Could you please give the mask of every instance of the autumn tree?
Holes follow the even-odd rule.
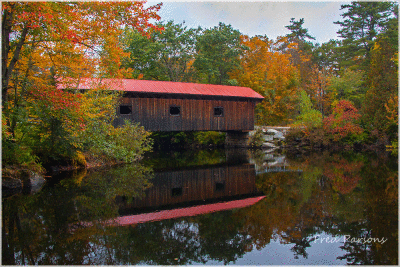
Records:
[[[78,95],[71,91],[60,91],[56,86],[60,79],[66,77],[78,79],[82,77],[122,77],[124,72],[120,68],[120,60],[125,54],[120,43],[120,36],[124,28],[133,28],[145,34],[151,29],[160,29],[155,25],[150,23],[150,19],[159,19],[157,12],[161,5],[144,8],[144,2],[5,2],[2,6],[2,99],[4,128],[8,137],[5,141],[7,150],[2,152],[14,163],[16,154],[25,154],[31,162],[38,162],[37,156],[49,158],[70,158],[77,151],[70,130],[75,126],[88,114],[79,106]],[[66,149],[57,149],[62,146]]]
[[[298,73],[296,68],[290,63],[290,55],[274,50],[275,43],[266,37],[258,36],[251,38],[242,35],[242,44],[248,47],[241,58],[241,67],[231,72],[230,78],[238,81],[239,85],[249,87],[264,96],[264,100],[256,108],[256,115],[257,123],[262,124],[277,125],[286,123],[294,116],[297,94]]]
[[[350,101],[346,100],[342,100],[334,104],[333,111],[331,115],[323,120],[323,126],[325,133],[326,137],[331,141],[336,142],[347,142],[351,143],[357,140],[360,136],[363,131],[359,124],[359,120],[361,116],[358,111]]]
[[[375,129],[382,133],[385,132],[389,135],[392,140],[397,139],[398,111],[394,102],[397,102],[398,88],[398,51],[396,46],[392,47],[383,35],[375,44],[371,52],[371,64],[369,69],[367,82],[368,88],[365,98],[365,102],[362,110],[364,123],[366,124],[366,128],[371,131]]]

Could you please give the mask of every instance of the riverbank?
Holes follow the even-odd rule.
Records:
[[[47,180],[61,172],[66,172],[85,169],[94,169],[114,166],[117,165],[124,164],[126,162],[114,160],[97,158],[87,155],[82,155],[81,160],[55,164],[50,164],[39,169],[29,170],[31,169],[25,167],[12,165],[13,166],[6,166],[2,168],[2,192],[3,196],[8,196],[19,193],[34,193],[40,190],[41,187],[45,184]]]
[[[389,151],[396,156],[398,149],[388,146],[388,141],[376,139],[374,143],[364,143],[356,142],[352,143],[326,142],[318,135],[308,135],[298,130],[294,131],[289,127],[256,126],[254,131],[249,132],[248,141],[244,148],[260,149],[263,153],[286,152],[292,154],[306,154],[315,151],[360,151],[387,152]],[[69,162],[54,164],[46,166],[41,170],[28,170],[30,169],[14,166],[7,166],[2,169],[2,192],[7,195],[22,192],[33,192],[45,183],[46,179],[51,179],[52,176],[62,172],[83,169],[94,169],[108,167],[126,163],[120,161],[100,158],[91,156],[83,153],[79,159]],[[154,146],[155,150],[160,150],[169,151],[177,148],[193,150],[223,148],[224,144],[223,140],[225,136],[223,133],[211,132],[197,135],[196,142],[189,142],[185,139],[194,140],[193,136],[187,136],[187,134],[178,133],[171,136],[171,134],[158,140]]]

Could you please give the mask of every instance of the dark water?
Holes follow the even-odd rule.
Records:
[[[203,264],[274,265],[316,264],[320,265],[367,264],[383,265],[398,264],[398,160],[385,154],[319,153],[304,156],[269,154],[260,151],[253,152],[238,150],[213,150],[177,152],[161,155],[152,154],[142,163],[89,172],[84,171],[58,177],[34,194],[14,195],[2,199],[2,264],[32,265],[36,264],[79,265],[84,264],[107,265]]]

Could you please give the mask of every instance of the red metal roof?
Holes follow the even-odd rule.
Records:
[[[176,82],[140,80],[128,79],[95,79],[85,78],[80,80],[78,85],[72,82],[59,84],[59,89],[63,89],[69,87],[79,89],[92,89],[98,87],[100,83],[102,87],[111,90],[117,90],[129,92],[151,93],[166,94],[179,94],[192,95],[215,96],[236,97],[251,98],[260,100],[264,98],[252,89],[247,87],[231,86],[221,85],[203,84]]]

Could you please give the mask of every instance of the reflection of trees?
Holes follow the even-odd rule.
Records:
[[[364,189],[363,202],[358,208],[364,210],[364,220],[360,220],[356,223],[343,222],[340,228],[353,237],[376,238],[381,239],[385,237],[388,241],[382,244],[378,242],[367,243],[365,244],[354,242],[348,242],[344,244],[342,248],[348,252],[341,258],[346,259],[348,263],[355,264],[370,264],[379,265],[398,264],[398,211],[397,194],[388,194],[388,190],[397,191],[397,187],[395,188],[391,187],[392,177],[399,177],[396,169],[397,165],[393,159],[388,158],[385,154],[382,154],[368,162],[368,165],[361,170],[361,174],[363,178],[362,185]]]
[[[64,241],[70,237],[69,226],[68,222],[73,222],[77,219],[74,215],[74,203],[73,198],[77,195],[64,188],[58,186],[47,190],[42,190],[39,194],[19,198],[3,200],[3,226],[7,225],[4,230],[3,235],[3,242],[7,243],[3,250],[7,250],[7,255],[14,257],[15,263],[32,265],[39,264],[76,264],[88,253],[87,244],[84,240],[76,243],[69,243]],[[10,259],[4,259],[3,264],[13,264],[13,262],[6,262]],[[65,251],[69,251],[68,255]]]
[[[227,211],[215,214],[211,214],[188,219],[183,219],[178,222],[172,221],[170,225],[163,223],[164,231],[145,230],[156,234],[157,238],[152,237],[152,233],[145,237],[146,248],[135,249],[135,255],[142,259],[134,263],[167,264],[186,264],[194,262],[205,262],[210,259],[226,263],[233,262],[254,247],[260,249],[267,245],[271,239],[279,239],[284,243],[293,244],[292,251],[296,257],[308,257],[307,248],[311,246],[315,236],[324,232],[333,236],[352,235],[361,237],[363,232],[356,232],[348,225],[361,225],[363,230],[369,227],[362,207],[371,206],[366,200],[365,185],[361,183],[362,169],[369,165],[364,163],[358,158],[332,157],[328,154],[323,154],[302,164],[303,172],[269,173],[258,175],[256,185],[267,197],[253,206],[234,211]],[[324,175],[329,166],[329,171],[337,167],[339,163],[347,175],[353,175],[357,183],[350,180],[351,185],[345,190],[336,191],[335,180]],[[353,262],[367,262],[365,255],[370,255],[369,248],[346,242],[342,248],[350,253],[342,258],[357,259]],[[143,236],[137,232],[134,242],[129,244],[138,243]],[[181,229],[180,235],[176,235],[176,223],[185,230]],[[143,232],[147,224],[134,227]],[[174,239],[165,233],[175,233]],[[353,249],[360,252],[355,253],[350,250]],[[162,241],[156,240],[162,236]],[[379,257],[373,253],[373,258]],[[393,255],[387,257],[393,259]]]
[[[99,225],[86,228],[79,227],[77,223],[83,220],[106,220],[115,216],[118,208],[113,201],[118,194],[125,194],[137,196],[146,186],[149,170],[139,165],[129,165],[124,167],[111,170],[107,172],[97,173],[83,177],[79,174],[72,178],[63,180],[59,183],[50,187],[43,188],[40,192],[34,195],[18,196],[13,196],[2,201],[3,244],[2,248],[3,258],[3,264],[27,264],[31,265],[40,264],[52,265],[57,264],[84,264],[87,255],[94,252],[96,244],[104,244],[104,229]]]
[[[379,237],[392,236],[392,246],[388,247],[389,241],[381,246],[377,243],[362,246],[356,243],[346,243],[342,248],[349,252],[342,259],[346,259],[350,262],[371,264],[375,262],[385,265],[391,259],[397,262],[397,253],[394,249],[397,245],[397,228],[397,208],[393,206],[397,197],[397,187],[393,186],[393,181],[397,181],[396,166],[388,167],[390,160],[386,158],[378,162],[369,162],[363,157],[351,155],[349,157],[324,153],[319,155],[311,156],[301,163],[303,172],[300,178],[294,174],[283,173],[275,174],[264,174],[258,177],[257,186],[268,196],[264,202],[269,203],[266,213],[275,215],[277,208],[280,212],[277,216],[279,222],[272,224],[273,229],[268,232],[277,231],[283,243],[294,243],[292,250],[296,256],[308,257],[306,251],[315,235],[323,231],[334,236],[345,235],[360,237],[369,232],[364,229],[372,229],[372,235],[367,237]],[[347,225],[362,225],[363,232],[357,231]],[[291,164],[300,164],[292,159]],[[395,210],[396,216],[391,216]],[[267,225],[272,220],[266,220]],[[387,228],[383,225],[392,225]]]
[[[149,156],[144,160],[144,164],[153,166],[154,170],[165,169],[176,169],[190,167],[194,166],[213,165],[221,164],[226,163],[227,159],[224,149],[216,149],[214,150],[196,150],[174,151],[169,151],[167,152],[163,151],[155,152]]]
[[[111,243],[115,251],[116,258],[123,264],[149,264],[153,265],[157,264],[166,265],[189,264],[193,261],[198,262],[203,262],[204,260],[199,242],[197,226],[188,220],[165,220],[167,221],[153,222],[141,224],[131,227],[121,227],[116,229],[117,234]]]
[[[202,246],[202,249],[209,259],[216,260],[224,263],[235,262],[237,258],[242,256],[247,251],[251,250],[252,238],[248,233],[242,231],[242,229],[245,218],[241,217],[235,216],[235,212],[229,211],[227,212],[223,212],[216,214],[210,214],[201,216],[199,222],[198,220],[199,226],[200,242]]]
[[[243,220],[234,220],[236,217],[234,211],[224,211],[212,215],[208,214],[192,218],[184,218],[177,220],[169,220],[136,225],[135,227],[119,228],[122,232],[115,237],[114,241],[117,258],[125,264],[151,264],[172,265],[182,264],[186,265],[195,262],[205,263],[208,260],[214,260],[226,263],[233,262],[244,254],[251,246],[252,240],[248,233],[242,231]]]
[[[358,184],[361,179],[360,171],[363,165],[363,162],[359,160],[357,161],[349,161],[344,158],[342,158],[336,155],[325,165],[325,170],[324,174],[331,180],[332,185],[335,190],[343,194],[350,193]]]

